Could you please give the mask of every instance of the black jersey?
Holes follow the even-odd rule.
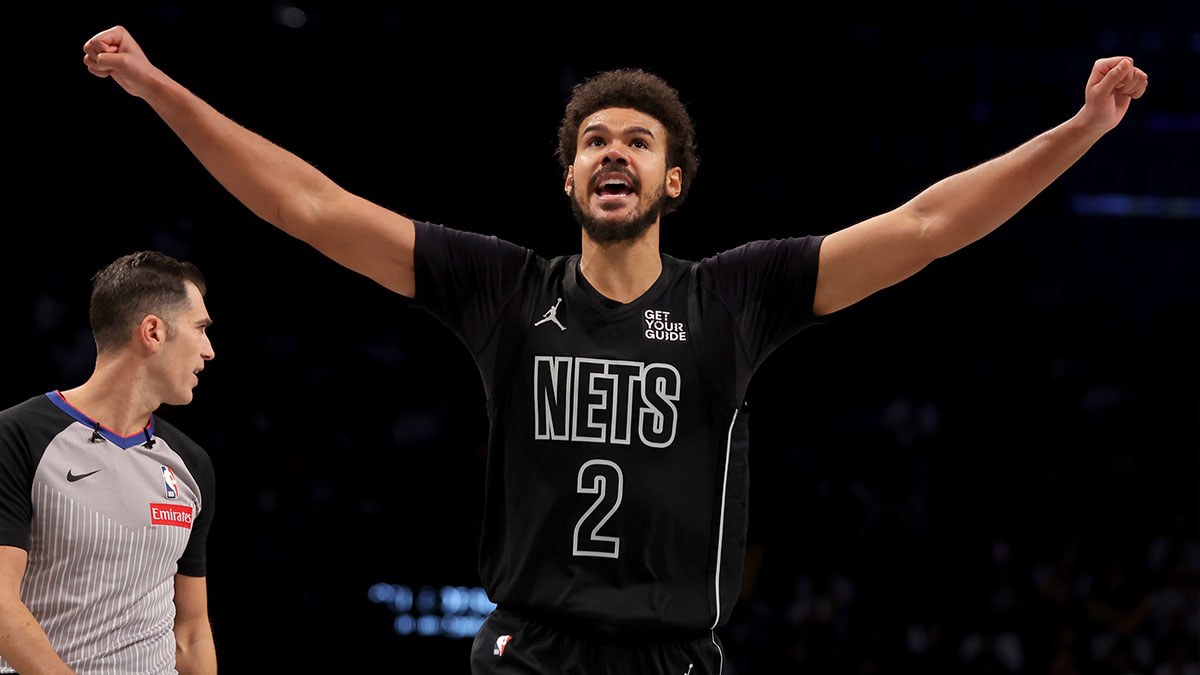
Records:
[[[747,417],[739,410],[752,373],[775,347],[810,323],[821,237],[755,242],[695,263],[662,256],[663,271],[652,287],[633,303],[617,304],[592,289],[578,270],[579,256],[546,259],[497,239],[417,222],[415,255],[416,301],[444,322],[472,351],[484,380],[490,424],[485,516],[480,555],[480,576],[492,600],[506,606],[622,630],[708,630],[727,621],[740,587],[747,520]]]
[[[174,628],[174,574],[205,576],[205,542],[215,503],[212,464],[201,447],[155,415],[144,430],[126,438],[115,434],[70,405],[58,392],[49,392],[0,413],[0,544],[28,550],[28,563],[19,594],[61,658],[77,672],[173,673],[175,660]],[[0,673],[13,670],[0,658]]]

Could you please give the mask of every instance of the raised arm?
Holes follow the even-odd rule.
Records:
[[[19,672],[53,675],[74,675],[73,671],[65,664],[53,649],[45,633],[19,597],[20,586],[27,566],[28,554],[24,549],[11,546],[0,546],[0,655]]]
[[[1004,155],[936,183],[899,208],[827,236],[820,251],[818,277],[813,309],[815,314],[824,315],[849,306],[875,292],[907,278],[937,258],[947,255],[995,230],[1080,158],[1097,140],[1120,122],[1131,100],[1140,97],[1147,87],[1147,76],[1127,57],[1112,57],[1096,61],[1087,84],[1084,107],[1070,120],[1040,135]]]
[[[125,91],[146,101],[220,183],[259,217],[309,244],[337,262],[368,277],[394,291],[410,297],[414,295],[413,254],[415,231],[411,220],[345,191],[303,160],[228,119],[151,64],[128,32],[120,26],[99,33],[84,44],[84,61],[90,72],[100,77],[112,77]]]

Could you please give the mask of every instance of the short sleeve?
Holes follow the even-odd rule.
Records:
[[[185,548],[177,562],[177,573],[197,577],[206,576],[207,560],[207,540],[216,509],[216,496],[215,473],[211,458],[202,447],[165,420],[155,414],[154,419],[154,435],[164,440],[169,448],[182,461],[187,472],[195,482],[198,492],[197,509]]]
[[[31,523],[33,515],[32,486],[35,472],[50,439],[61,430],[46,413],[50,405],[43,395],[32,399],[22,404],[0,412],[0,545],[12,546],[28,550],[30,543]]]
[[[531,251],[491,236],[484,236],[417,221],[414,257],[415,273],[415,304],[429,311],[464,341],[475,356],[480,353],[497,323],[501,309],[516,290],[523,271],[535,258]]]
[[[178,562],[178,573],[197,577],[206,576],[207,559],[206,550],[207,539],[215,511],[215,473],[210,459],[207,454],[197,448],[198,452],[189,454],[185,459],[189,470],[195,479],[200,491],[201,500],[199,512],[194,521],[187,545]]]
[[[773,350],[805,327],[816,322],[813,311],[820,247],[824,236],[788,239],[752,242],[706,259],[700,263],[699,275],[702,286],[717,296],[732,317],[746,361],[753,371]]]
[[[12,546],[28,550],[32,512],[31,489],[34,469],[28,448],[17,425],[10,420],[7,412],[0,414],[0,545]]]

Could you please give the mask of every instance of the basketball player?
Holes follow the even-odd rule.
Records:
[[[720,673],[724,658],[714,630],[728,620],[740,584],[746,527],[747,421],[740,408],[751,375],[773,349],[814,319],[850,305],[992,231],[1033,198],[1121,120],[1130,101],[1144,92],[1147,76],[1123,56],[1095,63],[1079,114],[1005,155],[936,184],[897,209],[825,237],[751,243],[694,264],[659,251],[660,218],[683,203],[696,170],[692,122],[672,87],[642,71],[607,72],[575,88],[560,131],[559,157],[565,169],[564,191],[581,226],[581,254],[547,260],[511,243],[405,218],[345,191],[300,159],[231,122],[150,64],[128,32],[118,26],[94,36],[84,47],[87,68],[148,102],[219,181],[258,216],[433,313],[467,344],[483,373],[491,425],[480,573],[489,595],[499,606],[475,638],[471,662],[475,673]]]
[[[0,412],[0,672],[50,675],[102,673],[216,674],[216,656],[207,607],[205,543],[213,512],[213,468],[205,451],[153,412],[162,404],[190,403],[200,370],[215,356],[206,331],[210,321],[203,299],[206,285],[198,269],[155,251],[120,257],[95,276],[89,314],[98,351],[95,370],[85,383],[69,391],[52,391]]]

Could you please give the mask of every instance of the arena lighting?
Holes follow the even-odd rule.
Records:
[[[302,28],[307,22],[307,15],[302,8],[291,6],[285,6],[277,11],[276,18],[278,23],[289,28]]]
[[[397,635],[465,639],[474,637],[485,619],[497,606],[488,599],[486,592],[481,587],[447,586],[436,589],[429,584],[416,587],[400,584],[376,583],[368,589],[367,596],[370,603],[386,605],[395,615],[392,624],[393,630]]]
[[[1073,214],[1087,216],[1102,216],[1136,218],[1149,218],[1179,220],[1193,220],[1200,219],[1200,197],[1165,197],[1153,195],[1136,195],[1117,193],[1095,194],[1084,194],[1076,193],[1069,198],[1069,208]]]

